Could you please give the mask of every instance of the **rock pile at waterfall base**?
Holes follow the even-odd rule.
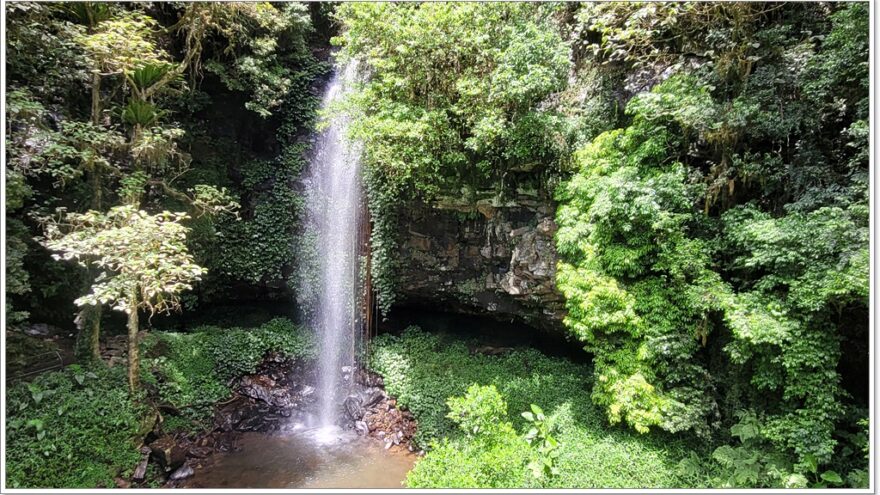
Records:
[[[415,451],[415,447],[412,442],[417,426],[415,419],[411,412],[401,410],[397,407],[396,400],[385,393],[381,376],[365,370],[361,370],[355,377],[359,385],[366,388],[359,394],[363,399],[364,415],[360,419],[366,427],[367,434],[382,441],[387,449],[394,447],[405,448],[411,452]]]

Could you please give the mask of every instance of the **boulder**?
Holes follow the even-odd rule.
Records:
[[[186,459],[186,451],[180,447],[175,439],[169,435],[164,435],[149,445],[151,451],[150,455],[158,464],[163,470],[170,471],[176,469],[184,463]]]
[[[363,369],[358,369],[355,374],[355,382],[366,387],[384,387],[384,379],[377,373]]]

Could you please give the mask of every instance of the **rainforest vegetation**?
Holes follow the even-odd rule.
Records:
[[[305,319],[270,318],[253,324],[185,325],[212,307],[256,300],[288,307],[302,315],[316,310],[309,272],[301,270],[304,206],[302,173],[323,122],[346,115],[351,139],[362,144],[363,181],[370,224],[368,270],[382,319],[406,303],[400,283],[401,217],[413,203],[430,204],[450,198],[472,203],[489,195],[499,205],[526,191],[554,210],[555,287],[565,304],[560,332],[578,360],[521,347],[496,356],[473,353],[480,337],[409,329],[379,334],[368,345],[361,362],[383,377],[385,389],[418,422],[413,444],[425,452],[404,480],[407,487],[582,488],[623,487],[867,487],[869,442],[869,8],[867,2],[495,3],[67,3],[7,2],[6,9],[5,273],[6,487],[112,487],[133,474],[143,439],[159,420],[166,431],[193,432],[208,428],[215,404],[230,397],[232,380],[254,371],[269,351],[313,360],[316,346]],[[68,345],[33,331],[47,324],[75,337],[61,369],[23,378],[28,360]],[[320,96],[335,66],[356,64],[359,83],[342,104],[319,113]],[[101,351],[117,335],[127,342],[125,363],[109,367]]]

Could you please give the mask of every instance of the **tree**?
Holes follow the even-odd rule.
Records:
[[[115,207],[104,214],[93,210],[85,213],[68,213],[60,219],[49,219],[45,226],[45,238],[41,240],[48,249],[62,253],[52,256],[57,259],[74,260],[85,266],[91,265],[100,271],[89,293],[74,301],[79,306],[94,306],[111,304],[114,309],[128,314],[129,387],[133,393],[138,387],[138,310],[145,309],[152,314],[179,309],[178,293],[192,288],[192,283],[199,280],[207,271],[194,262],[185,244],[188,229],[180,223],[189,217],[184,213],[163,212],[153,215],[129,205]]]

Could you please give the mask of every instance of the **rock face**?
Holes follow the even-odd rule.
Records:
[[[556,229],[554,220],[555,204],[536,195],[521,194],[509,200],[482,199],[472,202],[450,199],[429,204],[419,203],[402,208],[398,229],[400,245],[399,299],[401,303],[439,306],[458,312],[490,315],[508,320],[515,318],[533,326],[548,330],[561,330],[564,313],[563,298],[554,285],[557,258],[553,239]]]

